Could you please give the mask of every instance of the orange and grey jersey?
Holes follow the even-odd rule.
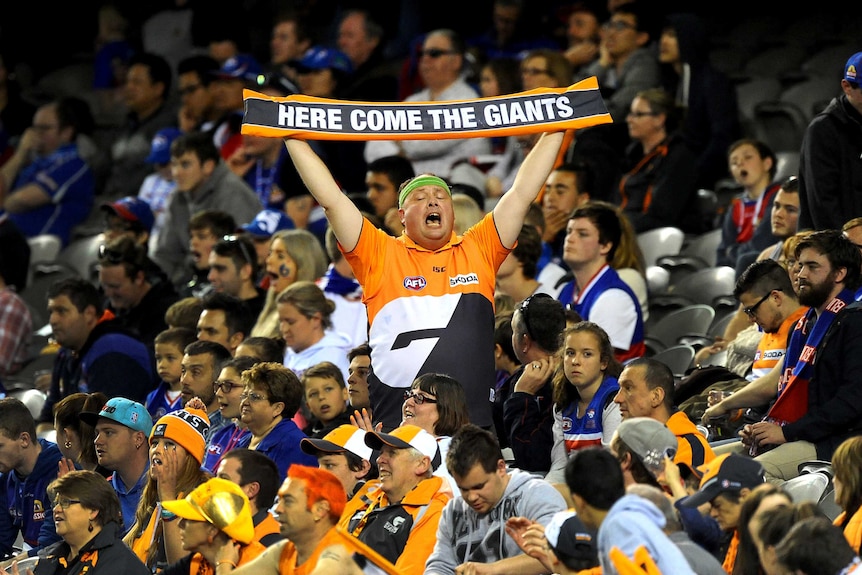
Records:
[[[369,377],[370,400],[375,420],[383,423],[385,430],[400,425],[403,394],[418,375],[431,372],[444,373],[459,381],[465,389],[471,422],[483,427],[492,425],[491,394],[495,384],[493,346],[495,276],[497,270],[510,251],[502,245],[492,215],[488,214],[461,237],[453,235],[445,246],[435,251],[424,249],[404,235],[395,239],[365,220],[356,249],[344,254],[363,288],[363,300],[366,304],[370,326],[369,343],[372,349],[372,373]]]

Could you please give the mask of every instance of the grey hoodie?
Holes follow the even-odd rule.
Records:
[[[695,575],[681,551],[668,537],[663,531],[666,521],[664,516],[656,505],[644,498],[636,495],[625,495],[614,503],[598,530],[597,547],[603,575],[609,575],[618,573],[609,557],[611,547],[617,547],[631,559],[639,546],[644,546],[658,567],[661,573],[677,575]]]
[[[488,563],[521,554],[520,547],[505,533],[505,522],[511,517],[525,517],[546,525],[555,513],[566,509],[565,501],[557,490],[543,479],[523,471],[516,469],[509,471],[510,480],[499,502],[486,515],[478,515],[462,497],[451,499],[444,508],[439,522],[435,547],[426,564],[425,573],[454,575],[456,566],[468,561]]]

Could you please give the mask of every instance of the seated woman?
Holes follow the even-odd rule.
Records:
[[[551,468],[545,479],[561,488],[565,484],[564,469],[572,451],[592,446],[609,446],[614,432],[621,421],[619,405],[612,401],[619,388],[617,379],[623,368],[616,359],[607,333],[594,322],[583,321],[564,330],[563,343],[560,352],[563,369],[555,373],[553,394],[554,402],[553,446],[551,456]]]
[[[178,522],[166,520],[172,517],[163,515],[161,502],[176,499],[190,492],[211,477],[201,468],[206,446],[205,437],[209,427],[209,420],[200,398],[192,398],[185,408],[165,415],[155,422],[150,435],[150,469],[134,519],[134,524],[125,537],[125,542],[152,572],[160,571],[186,554],[182,547]]]
[[[249,500],[238,484],[216,476],[197,487],[183,499],[163,502],[163,509],[179,518],[178,525],[183,550],[190,553],[166,568],[161,575],[192,575],[213,574],[222,562],[236,567],[254,559],[266,549],[264,545],[254,539],[254,529]],[[227,544],[239,547],[238,560],[225,560],[220,557],[219,552]]]
[[[101,392],[92,393],[74,393],[57,402],[53,409],[56,442],[63,455],[63,459],[60,463],[61,473],[77,469],[84,469],[97,472],[104,476],[108,476],[111,472],[99,466],[94,444],[95,434],[95,428],[82,421],[78,415],[85,411],[98,413],[101,408],[109,398]]]
[[[53,512],[57,533],[63,540],[47,548],[31,573],[38,575],[52,575],[58,573],[69,573],[147,575],[151,572],[146,566],[121,540],[122,521],[120,504],[116,493],[110,483],[101,475],[89,470],[73,470],[52,481],[48,488],[48,493],[53,499]],[[16,565],[11,572],[17,575],[19,571]]]
[[[691,233],[702,233],[697,219],[690,216],[696,212],[696,155],[678,135],[677,131],[680,121],[680,112],[672,96],[661,89],[650,89],[639,92],[632,101],[626,120],[631,143],[626,151],[625,170],[619,182],[620,205],[637,233],[661,227],[672,226]]]
[[[292,284],[277,297],[277,310],[281,335],[286,345],[284,365],[301,377],[304,370],[323,361],[329,361],[340,368],[345,382],[349,376],[348,369],[347,353],[352,346],[348,336],[333,330],[331,316],[336,306],[314,282],[301,281]]]
[[[290,417],[299,409],[303,393],[302,383],[294,372],[279,363],[271,362],[261,362],[242,372],[241,377],[244,388],[240,397],[240,420],[250,433],[241,440],[238,447],[245,447],[259,451],[272,459],[277,465],[280,477],[285,477],[290,464],[297,463],[312,466],[317,466],[317,458],[301,451],[300,441],[307,436]]]
[[[461,384],[453,378],[444,374],[434,373],[425,373],[416,378],[409,389],[404,394],[401,425],[411,424],[419,427],[436,437],[441,457],[442,464],[435,470],[434,475],[439,476],[446,480],[454,496],[460,496],[460,490],[445,466],[448,449],[452,435],[469,421],[465,391]],[[382,431],[382,423],[372,425],[370,413],[366,408],[360,412],[356,411],[351,417],[351,423],[367,431]]]

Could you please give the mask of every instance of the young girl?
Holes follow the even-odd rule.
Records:
[[[734,181],[742,187],[742,192],[732,200],[725,213],[722,225],[722,235],[717,255],[717,265],[736,266],[737,256],[743,244],[749,244],[744,251],[759,251],[776,240],[772,237],[769,219],[773,197],[780,187],[780,183],[774,181],[777,168],[777,161],[774,152],[762,141],[751,139],[741,139],[732,144],[728,153],[729,168]]]
[[[563,369],[555,374],[553,396],[555,405],[553,433],[554,439],[551,468],[545,479],[553,483],[564,484],[564,471],[567,459],[573,451],[592,446],[608,446],[621,418],[619,406],[612,401],[619,388],[617,379],[623,368],[616,359],[607,333],[594,322],[582,321],[564,330],[564,342],[561,351]]]

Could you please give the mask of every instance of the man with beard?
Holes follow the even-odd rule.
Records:
[[[800,304],[811,307],[793,329],[783,362],[772,374],[781,374],[778,380],[769,375],[759,378],[706,411],[703,418],[716,417],[734,409],[759,405],[775,399],[763,421],[744,426],[740,433],[741,442],[719,447],[717,455],[728,451],[747,451],[765,467],[767,480],[778,484],[798,475],[797,464],[811,460],[830,460],[835,448],[845,439],[862,433],[862,389],[855,378],[862,366],[862,314],[857,313],[862,307],[854,301],[854,292],[859,286],[862,254],[839,230],[820,230],[800,241],[795,252],[799,269],[797,280]],[[742,294],[744,308],[750,316],[769,296],[756,300],[749,294]]]
[[[182,403],[185,407],[191,399],[197,397],[204,403],[210,424],[207,438],[211,437],[230,421],[224,419],[220,410],[220,405],[215,393],[214,384],[224,366],[232,357],[229,350],[218,342],[199,339],[185,348],[181,364]]]

